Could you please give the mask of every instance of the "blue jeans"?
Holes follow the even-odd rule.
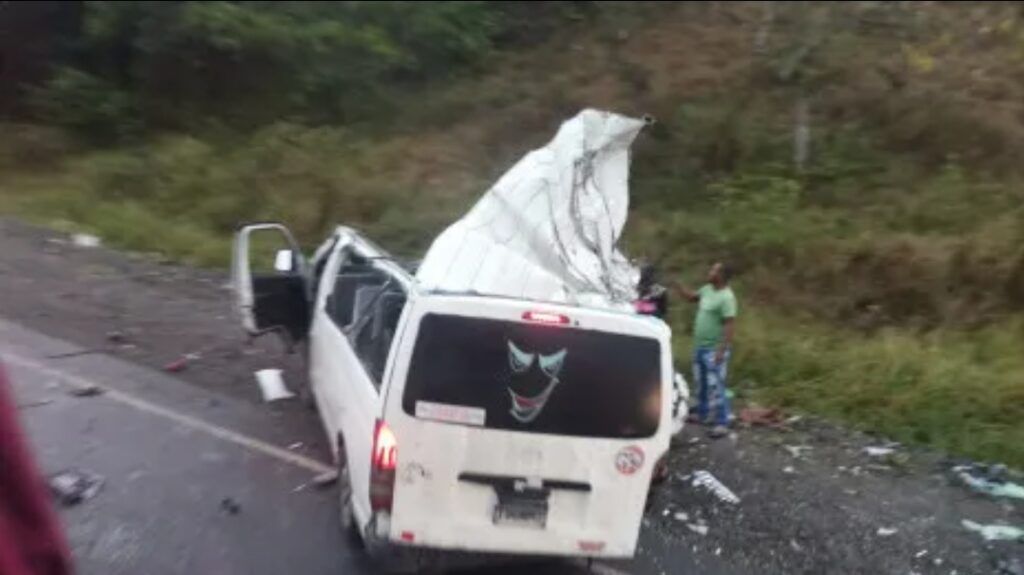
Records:
[[[716,348],[695,348],[693,358],[693,366],[694,378],[698,386],[698,402],[696,408],[696,413],[701,420],[706,420],[711,409],[715,407],[715,425],[728,425],[730,417],[730,408],[728,396],[726,390],[726,380],[728,364],[731,354],[731,350],[727,349],[724,354],[721,363],[715,364]]]

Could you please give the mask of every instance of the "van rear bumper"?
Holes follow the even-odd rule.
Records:
[[[620,556],[602,554],[598,557],[581,552],[571,553],[536,551],[477,551],[453,548],[446,548],[428,545],[420,545],[415,542],[396,541],[389,538],[390,526],[390,517],[382,512],[374,515],[364,531],[363,541],[368,554],[377,566],[389,573],[415,573],[423,571],[462,569],[547,559],[553,560],[566,559],[625,559],[632,558],[632,554]]]

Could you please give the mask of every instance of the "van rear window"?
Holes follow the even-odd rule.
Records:
[[[655,339],[614,333],[468,317],[428,314],[421,321],[403,397],[403,410],[412,416],[497,429],[549,434],[607,438],[640,438],[652,436],[657,431],[661,410],[661,374],[660,343]]]

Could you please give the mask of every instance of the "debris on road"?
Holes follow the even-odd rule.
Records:
[[[968,530],[977,532],[987,541],[1017,541],[1024,542],[1024,529],[1013,526],[994,524],[984,525],[965,519],[960,523]]]
[[[774,408],[768,408],[755,405],[751,405],[740,410],[738,418],[745,426],[758,426],[779,427],[784,424],[784,415],[781,410]]]
[[[127,340],[125,333],[119,330],[113,330],[107,332],[105,336],[107,341],[111,343],[118,344],[124,344]]]
[[[99,386],[90,384],[90,385],[75,386],[68,391],[68,395],[76,397],[91,397],[103,394],[105,390]]]
[[[328,471],[312,477],[311,483],[318,488],[324,488],[330,486],[338,480],[338,475],[337,471]]]
[[[72,244],[79,247],[88,248],[95,248],[100,246],[101,242],[100,238],[94,235],[83,233],[76,233],[71,236]]]
[[[787,466],[782,469],[783,473],[788,474],[795,474],[796,472],[794,467],[792,466]]]
[[[705,470],[699,470],[694,473],[692,484],[693,487],[704,487],[713,493],[719,500],[732,504],[739,504],[740,498],[709,472]]]
[[[895,528],[879,527],[876,534],[881,537],[887,537],[893,535],[899,531]]]
[[[797,458],[801,458],[806,451],[810,451],[812,447],[808,445],[783,445],[783,447],[792,457]]]
[[[294,397],[294,394],[287,389],[282,378],[282,371],[279,369],[264,369],[255,372],[255,376],[263,397],[264,402],[269,402]]]
[[[678,512],[673,515],[673,517],[678,521],[685,522],[689,520],[689,516],[687,513],[683,512]]]
[[[221,500],[220,504],[220,508],[224,511],[231,515],[236,515],[240,512],[241,508],[240,504],[231,497],[226,497]]]
[[[705,524],[692,523],[688,523],[687,526],[689,530],[693,532],[701,535],[706,536],[709,531],[709,527]]]
[[[872,457],[882,457],[893,454],[895,451],[895,449],[891,447],[879,446],[868,446],[864,448],[866,454]]]
[[[1007,497],[1019,499],[1024,499],[1024,486],[1004,480],[1001,477],[1006,470],[1000,466],[994,466],[990,467],[974,465],[968,466],[957,466],[952,469],[958,478],[974,491],[996,497]]]
[[[293,451],[299,449],[303,446],[303,442],[299,441],[291,444],[287,446],[287,449]]]
[[[48,483],[50,490],[61,504],[65,506],[72,506],[93,498],[101,489],[105,481],[103,477],[97,474],[77,469],[69,469],[50,476]]]
[[[1024,575],[1024,561],[1018,558],[1001,560],[997,563],[996,570],[997,575]]]

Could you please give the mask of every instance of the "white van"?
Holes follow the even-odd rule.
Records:
[[[660,320],[630,313],[461,293],[420,292],[414,275],[352,229],[338,228],[307,265],[287,230],[277,223],[241,227],[235,241],[233,277],[243,322],[250,335],[275,331],[308,350],[310,387],[338,463],[341,519],[355,529],[373,556],[397,555],[424,563],[458,551],[471,553],[625,558],[634,554],[652,474],[670,446],[673,388],[669,329]],[[255,269],[252,235],[275,234],[290,246],[267,271]]]

